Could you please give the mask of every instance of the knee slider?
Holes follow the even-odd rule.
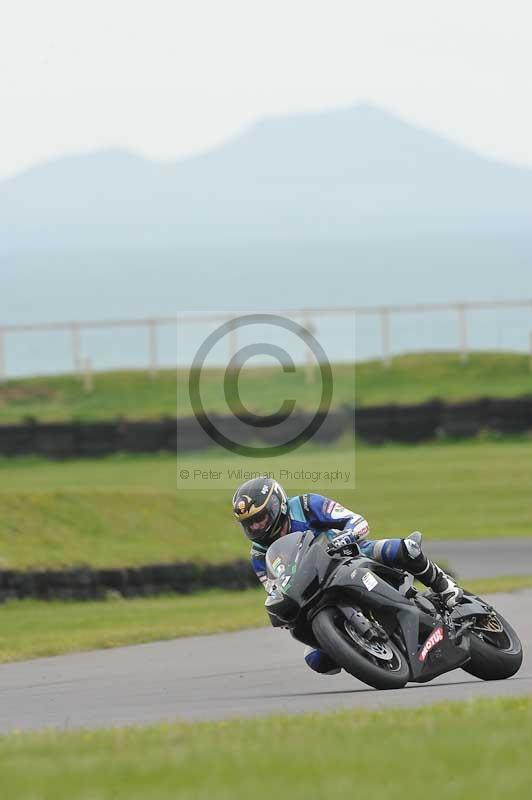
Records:
[[[423,552],[422,552],[420,544],[416,541],[407,537],[402,542],[401,552],[404,568],[413,574],[421,572],[427,567],[427,559]]]

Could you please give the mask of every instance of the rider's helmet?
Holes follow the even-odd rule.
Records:
[[[278,538],[283,527],[288,517],[287,495],[281,486],[273,479],[266,477],[260,477],[246,482],[239,487],[233,497],[233,512],[234,516],[242,526],[245,534],[252,541],[267,547]]]

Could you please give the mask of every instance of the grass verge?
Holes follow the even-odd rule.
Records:
[[[130,645],[187,636],[210,634],[260,626],[267,623],[264,607],[264,591],[261,587],[240,592],[213,591],[187,596],[172,596],[100,602],[66,602],[12,601],[0,607],[0,663],[89,650]]]
[[[273,717],[212,723],[159,725],[154,727],[60,733],[14,734],[0,739],[0,769],[5,797],[50,800],[67,797],[71,800],[168,800],[172,798],[231,800],[288,796],[293,800],[320,798],[344,800],[351,795],[390,800],[467,798],[473,800],[528,797],[532,775],[529,744],[532,734],[532,698],[511,698],[380,712],[344,711],[331,714]]]
[[[354,364],[333,364],[335,404],[371,405],[393,403],[419,403],[436,397],[447,400],[461,400],[485,396],[510,397],[532,393],[532,379],[528,356],[510,353],[471,353],[468,363],[463,364],[456,353],[423,353],[395,357],[390,368],[384,368],[379,360]],[[29,415],[42,421],[111,419],[121,416],[136,419],[158,418],[165,415],[187,415],[191,413],[187,392],[180,392],[177,398],[176,379],[185,385],[188,377],[186,371],[162,370],[154,381],[143,371],[123,371],[96,373],[94,391],[89,394],[84,392],[80,381],[72,376],[42,377],[7,381],[0,389],[0,423],[19,422]],[[251,409],[270,412],[278,407],[287,396],[295,396],[302,407],[315,408],[320,389],[319,381],[310,385],[305,382],[304,370],[300,369],[293,374],[284,373],[281,368],[248,368],[242,372],[239,384],[242,401]],[[205,369],[202,378],[202,397],[207,410],[227,413],[223,387],[223,369]],[[356,370],[356,397],[353,389]]]
[[[62,463],[33,458],[0,462],[0,568],[58,567],[84,563],[104,567],[188,560],[216,562],[247,556],[248,544],[231,517],[230,502],[232,491],[212,480],[207,489],[176,489],[176,458],[169,455],[152,456],[116,456],[108,459]],[[356,455],[356,490],[333,489],[309,478],[282,481],[291,495],[307,491],[329,494],[368,518],[373,538],[403,536],[413,529],[422,530],[427,538],[478,538],[532,535],[532,505],[529,498],[532,481],[532,442],[508,441],[358,448]],[[304,457],[296,451],[281,460],[285,470],[353,469],[353,453],[348,446],[315,450]],[[195,457],[195,463],[225,472],[236,465],[233,459],[217,453]],[[185,458],[179,466],[193,466]]]
[[[264,592],[262,587],[241,592],[211,591],[190,596],[168,596],[144,599],[118,600],[103,602],[61,602],[15,601],[0,607],[0,663],[95,649],[108,648],[187,636],[211,634],[269,625],[264,608]],[[532,588],[532,576],[511,576],[467,582],[467,588],[474,593],[483,594]]]

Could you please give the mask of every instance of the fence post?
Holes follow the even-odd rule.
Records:
[[[382,363],[387,369],[391,364],[391,340],[390,317],[390,310],[386,308],[383,308],[380,313],[381,327],[382,353]]]
[[[92,368],[92,363],[90,357],[87,357],[81,360],[81,365],[83,381],[83,388],[86,393],[92,393],[94,389],[93,373]]]
[[[157,377],[158,363],[158,352],[157,329],[156,321],[153,319],[148,321],[149,354],[149,373],[152,380]]]
[[[229,331],[228,342],[228,364],[230,363],[232,358],[236,355],[238,346],[238,328],[234,325],[235,319],[230,317],[229,321],[232,323]]]
[[[310,336],[314,334],[315,328],[311,319],[310,314],[306,309],[302,313],[302,317],[303,327],[307,335],[305,335],[305,380],[306,384],[310,384],[314,382],[315,378],[315,362],[310,344]]]
[[[0,384],[3,384],[6,380],[6,371],[5,348],[5,333],[3,329],[4,328],[0,328]]]
[[[81,361],[80,334],[80,327],[78,323],[72,323],[70,330],[71,338],[71,345],[74,374],[79,377],[80,375],[82,366]]]
[[[467,337],[467,322],[466,318],[465,305],[461,304],[457,305],[458,317],[458,333],[459,339],[460,359],[462,363],[467,363],[469,357]]]

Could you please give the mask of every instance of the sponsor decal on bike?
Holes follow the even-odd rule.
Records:
[[[282,557],[277,557],[272,564],[272,571],[279,577],[286,571],[286,567],[282,562]]]
[[[418,658],[419,661],[424,662],[429,652],[438,644],[444,640],[444,633],[443,628],[444,627],[440,626],[434,630],[427,639],[424,644]]]
[[[368,592],[373,590],[378,583],[377,579],[369,572],[362,577],[362,581],[367,588]]]

